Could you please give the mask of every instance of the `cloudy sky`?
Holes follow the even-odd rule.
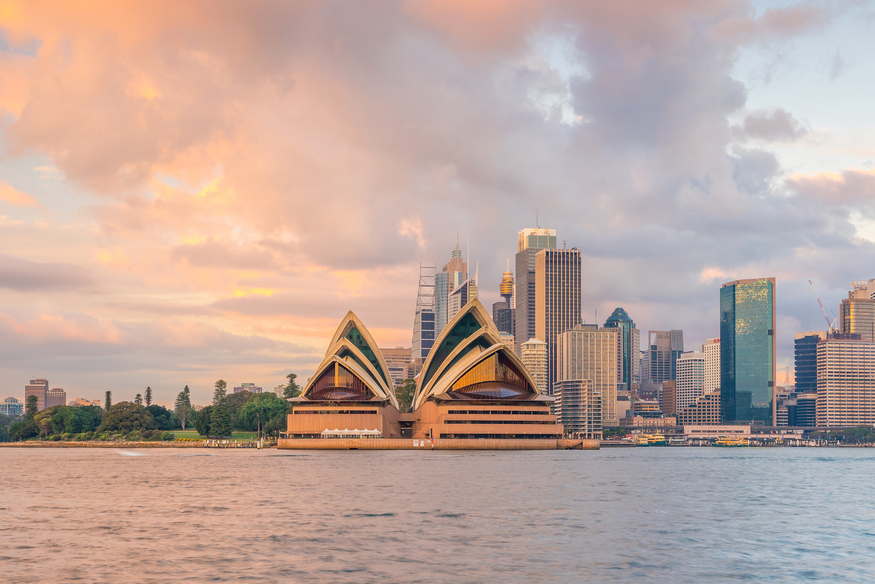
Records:
[[[418,0],[375,2],[14,2],[0,2],[0,395],[21,397],[28,378],[45,377],[74,397],[129,399],[151,385],[158,402],[169,403],[185,383],[193,388],[195,403],[207,403],[216,378],[274,387],[290,370],[309,377],[346,310],[357,312],[383,347],[410,346],[419,262],[445,264],[459,234],[479,268],[483,300],[493,303],[507,256],[516,253],[517,231],[536,222],[583,251],[583,311],[589,323],[622,304],[643,331],[682,328],[688,349],[718,334],[718,287],[733,278],[778,277],[779,383],[796,333],[826,326],[807,279],[834,312],[852,280],[875,278],[875,40],[875,4],[864,2],[635,1]]]

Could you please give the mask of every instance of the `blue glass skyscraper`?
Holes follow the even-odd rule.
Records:
[[[775,347],[775,277],[734,281],[723,285],[720,291],[721,375],[721,416],[725,424],[759,422],[766,425],[776,425],[776,416],[774,394],[776,360]]]
[[[618,354],[618,389],[622,391],[629,391],[636,390],[639,379],[640,340],[639,331],[626,311],[621,307],[617,307],[606,321],[604,328],[620,328]]]

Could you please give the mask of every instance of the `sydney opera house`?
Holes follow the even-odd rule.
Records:
[[[335,332],[324,358],[294,403],[293,411],[288,417],[287,433],[278,446],[287,448],[402,448],[426,446],[444,448],[566,448],[562,428],[550,412],[551,398],[541,395],[531,375],[510,347],[502,342],[499,332],[481,303],[474,299],[458,312],[439,335],[419,375],[410,412],[401,412],[387,364],[365,325],[351,311],[346,315]]]

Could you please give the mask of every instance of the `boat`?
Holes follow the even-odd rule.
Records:
[[[648,435],[649,446],[666,446],[666,437],[661,434]]]
[[[645,434],[646,435],[640,435],[635,437],[634,442],[634,446],[650,446],[650,439],[649,441],[650,436]]]
[[[725,447],[738,447],[749,446],[749,440],[743,437],[731,438],[725,436],[721,436],[712,446]]]

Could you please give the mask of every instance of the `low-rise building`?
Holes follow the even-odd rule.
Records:
[[[81,398],[77,398],[76,400],[70,400],[67,404],[68,406],[73,407],[95,406],[102,407],[103,404],[98,400],[89,400]]]
[[[679,411],[677,416],[679,425],[711,425],[720,424],[721,420],[720,413],[720,390],[718,389],[700,396],[694,403]]]
[[[619,427],[624,428],[663,428],[676,426],[676,417],[644,417],[640,415],[635,416],[622,418],[619,421]]]
[[[683,425],[685,438],[690,439],[717,439],[722,437],[743,438],[751,438],[751,425],[718,425]]]
[[[248,391],[252,393],[262,393],[263,389],[261,387],[257,387],[255,383],[241,383],[241,385],[233,388],[233,394],[244,392],[242,391]]]
[[[0,403],[0,415],[15,417],[20,417],[24,412],[24,402],[21,401],[14,397],[8,397]]]

